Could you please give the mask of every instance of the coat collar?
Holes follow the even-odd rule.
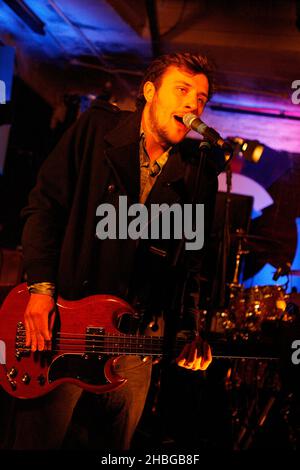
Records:
[[[140,130],[140,126],[142,115],[142,109],[138,109],[134,112],[121,112],[121,117],[119,121],[115,127],[106,133],[105,137],[105,141],[109,143],[112,146],[117,148],[122,147],[128,146],[129,144],[137,142],[139,140]]]

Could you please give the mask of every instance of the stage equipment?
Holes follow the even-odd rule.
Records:
[[[233,144],[234,148],[234,154],[236,154],[248,161],[254,163],[258,163],[262,155],[264,150],[264,146],[257,140],[250,140],[244,139],[240,137],[229,137],[228,140]]]

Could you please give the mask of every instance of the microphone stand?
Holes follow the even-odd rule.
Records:
[[[189,202],[194,206],[197,202],[204,179],[204,170],[206,161],[211,155],[211,144],[203,139],[199,145],[199,155],[196,176],[193,177],[194,169],[191,164],[187,164],[185,179],[186,182],[193,181],[193,188],[191,198]],[[178,290],[176,289],[173,295],[171,310],[176,310],[178,305],[179,305],[180,318],[182,318],[184,313],[184,293],[182,287],[186,285],[187,280],[185,277],[180,276],[179,269],[181,267],[184,254],[184,245],[186,241],[184,234],[178,245],[172,261],[172,267],[177,276],[177,280]],[[192,230],[195,231],[195,218],[193,218]],[[181,274],[184,274],[183,270],[181,270]]]
[[[222,238],[222,252],[221,265],[220,288],[220,307],[225,307],[226,299],[226,284],[227,264],[230,248],[230,213],[231,195],[230,197],[232,186],[232,174],[231,163],[229,162],[226,167],[226,198],[225,207],[224,224]]]
[[[217,267],[211,293],[211,299],[209,311],[210,323],[212,319],[214,309],[221,307],[221,308],[226,306],[226,284],[227,266],[230,247],[230,210],[231,200],[232,178],[232,172],[230,160],[231,160],[233,154],[233,150],[231,147],[231,153],[228,157],[225,169],[226,173],[226,192],[225,205],[224,222],[222,230],[222,234],[220,238],[216,235],[219,242],[217,257]]]
[[[183,268],[184,246],[186,240],[184,234],[177,247],[172,260],[171,259],[172,274],[169,279],[166,287],[168,290],[168,311],[165,312],[165,320],[163,346],[163,354],[161,362],[160,387],[158,402],[158,407],[160,419],[157,436],[160,444],[164,442],[165,432],[166,412],[165,405],[168,401],[169,397],[168,395],[170,387],[170,372],[169,368],[174,359],[172,356],[176,339],[177,326],[180,318],[182,318],[184,313],[184,297],[187,278]],[[204,180],[204,170],[206,161],[211,155],[211,145],[208,141],[202,140],[199,146],[199,155],[196,176],[194,166],[188,163],[185,172],[185,181],[193,181],[193,186],[192,193],[189,202],[194,205],[199,197],[200,191],[203,186]],[[193,219],[193,231],[195,228],[195,219]]]

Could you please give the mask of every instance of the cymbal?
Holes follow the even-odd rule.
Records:
[[[242,239],[246,241],[247,242],[252,242],[250,241],[257,242],[268,243],[275,244],[279,244],[281,243],[277,240],[266,237],[265,236],[257,235],[235,232],[230,234],[230,237],[235,238]]]
[[[237,239],[241,244],[242,250],[246,250],[250,253],[264,253],[268,251],[275,251],[279,249],[282,243],[274,239],[268,238],[264,236],[251,234],[247,234],[242,231],[238,231],[230,234],[232,244]],[[248,253],[243,253],[246,254]]]

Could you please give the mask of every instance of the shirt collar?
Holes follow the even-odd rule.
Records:
[[[145,137],[145,133],[141,124],[140,131],[140,167],[150,167],[150,176],[155,176],[161,173],[163,167],[166,163],[168,159],[172,146],[171,146],[165,151],[155,160],[151,162],[148,152],[147,152],[145,143],[146,141]]]

